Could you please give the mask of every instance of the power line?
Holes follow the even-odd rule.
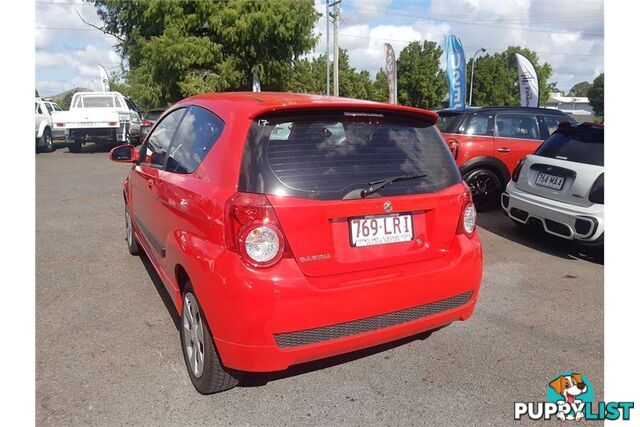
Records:
[[[586,35],[599,36],[604,36],[604,33],[581,31],[576,31],[556,29],[531,27],[520,25],[521,26],[503,25],[499,23],[496,23],[468,21],[456,19],[446,19],[441,23],[456,23],[462,25],[468,25],[486,27],[513,29],[534,32],[542,32],[547,33],[551,32],[556,33],[578,33]],[[345,12],[345,15],[350,17],[373,16],[378,16],[364,12],[354,13],[353,12],[349,13]],[[410,21],[414,23],[422,21],[414,16]],[[385,12],[385,17],[393,16],[393,15]],[[406,22],[410,20],[408,17],[403,20]],[[433,18],[425,17],[428,20],[433,20]],[[402,18],[393,18],[396,20],[402,20]]]
[[[412,40],[407,40],[384,38],[377,38],[368,36],[354,35],[341,33],[341,37],[351,37],[367,39],[380,41],[387,42],[393,41],[398,42],[404,42],[408,43],[416,41],[422,41],[414,39]],[[572,56],[590,57],[599,56],[597,57],[603,56],[603,53],[592,54],[566,53],[561,52],[541,51],[536,50],[535,52],[538,53],[551,55]],[[478,48],[480,46],[466,46],[472,49]]]

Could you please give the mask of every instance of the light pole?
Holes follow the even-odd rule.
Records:
[[[473,80],[475,63],[475,59],[479,52],[486,52],[486,48],[482,47],[475,52],[472,58],[472,66],[470,84],[469,107],[470,106],[472,106],[473,85]]]
[[[327,96],[330,96],[330,74],[329,53],[330,46],[329,33],[329,0],[326,0],[326,58],[326,88]]]

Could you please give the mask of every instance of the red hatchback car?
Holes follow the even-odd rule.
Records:
[[[134,163],[124,183],[125,218],[129,251],[136,255],[143,248],[162,279],[182,319],[181,342],[190,378],[199,393],[210,393],[236,386],[243,371],[277,371],[295,364],[361,349],[433,329],[470,317],[476,304],[482,273],[482,251],[475,227],[475,209],[450,152],[435,125],[438,115],[425,110],[356,100],[309,95],[262,92],[206,94],[185,99],[163,113],[138,152],[131,146],[115,147],[110,154],[113,161]]]

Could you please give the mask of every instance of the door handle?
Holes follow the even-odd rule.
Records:
[[[503,153],[507,153],[511,152],[511,149],[504,147],[500,148],[498,148],[497,151]]]

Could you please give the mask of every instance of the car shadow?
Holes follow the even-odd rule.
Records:
[[[120,144],[103,144],[89,143],[82,146],[82,150],[81,153],[71,153],[67,148],[66,154],[74,155],[83,154],[98,154],[107,153],[111,151],[115,147]],[[56,147],[58,149],[66,149],[67,145],[65,143],[64,145]]]
[[[145,253],[143,251],[139,257],[140,260],[147,272],[156,290],[167,310],[178,332],[180,331],[180,319],[172,299],[165,287],[162,281],[151,262]]]
[[[599,264],[604,264],[604,249],[586,246],[574,241],[568,240],[548,234],[541,228],[516,224],[506,214],[502,209],[499,208],[494,210],[477,214],[477,225],[483,229],[511,241],[525,246],[535,250],[566,259],[580,259]]]
[[[446,325],[439,328],[375,346],[363,349],[322,359],[294,365],[285,370],[281,371],[261,373],[249,372],[245,372],[239,386],[242,387],[254,387],[263,386],[270,382],[325,369],[338,365],[361,359],[399,347],[415,341],[428,339],[433,333],[449,325]],[[385,356],[386,359],[391,356]]]

